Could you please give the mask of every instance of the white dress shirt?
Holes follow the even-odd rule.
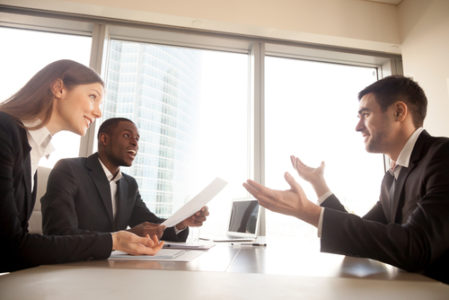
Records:
[[[117,174],[112,174],[109,170],[102,162],[100,158],[98,158],[99,161],[102,167],[109,182],[111,195],[112,207],[113,218],[115,219],[117,208],[117,182],[122,178],[122,174],[119,168]]]
[[[393,174],[396,180],[397,180],[398,177],[401,169],[401,167],[408,167],[409,165],[411,154],[418,138],[421,133],[424,129],[420,127],[413,133],[407,141],[400,153],[395,164],[396,168],[395,166],[394,170],[389,169],[390,172],[393,172]]]
[[[111,196],[112,204],[113,218],[115,219],[117,207],[117,182],[122,178],[122,174],[120,168],[118,172],[115,176],[109,171],[109,170],[102,162],[100,158],[98,158],[99,161],[105,173],[110,185]],[[186,229],[188,227],[182,228],[184,229],[178,230],[174,225],[175,234],[178,234]]]
[[[389,169],[388,172],[392,173],[396,179],[398,178],[400,171],[402,167],[408,167],[409,165],[411,154],[418,138],[424,129],[421,127],[416,129],[414,133],[411,135],[402,149],[395,163],[396,167],[395,166],[394,170]],[[322,207],[319,219],[318,228],[318,237],[321,237],[322,225],[324,212],[325,208]],[[320,196],[318,200],[318,204],[322,203],[329,197],[334,193],[329,191],[328,192]]]
[[[31,166],[31,192],[34,187],[34,175],[38,167],[39,162],[41,158],[45,156],[47,158],[55,150],[51,142],[52,137],[48,129],[45,126],[35,130],[26,129],[27,133],[28,142],[31,148],[30,154]],[[31,122],[22,122],[25,126],[27,128],[35,126],[41,122],[40,120],[36,120]]]

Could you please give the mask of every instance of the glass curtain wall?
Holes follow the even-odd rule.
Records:
[[[113,39],[109,42],[105,74],[107,95],[104,104],[103,119],[114,117],[125,117],[135,121],[140,133],[139,152],[131,168],[123,168],[124,172],[136,178],[142,198],[153,212],[162,217],[168,217],[186,201],[192,197],[217,176],[229,182],[227,188],[208,206],[215,221],[210,226],[222,229],[227,221],[226,213],[231,199],[244,197],[246,193],[241,187],[241,183],[249,176],[248,125],[247,121],[249,102],[248,78],[249,62],[248,54],[224,52],[119,40]]]
[[[295,177],[304,189],[309,199],[316,202],[317,198],[310,184],[301,179],[291,165],[290,155],[298,156],[306,165],[318,167],[321,161],[325,162],[325,178],[329,186],[348,210],[360,215],[365,214],[378,199],[380,183],[384,174],[382,154],[370,154],[365,151],[362,135],[354,130],[358,120],[358,91],[377,80],[377,72],[375,67],[363,67],[267,56],[265,60],[265,177],[267,186],[279,189],[288,189],[289,185],[284,179],[283,173],[287,171]],[[267,235],[305,236],[312,238],[317,236],[317,229],[297,220],[267,211]]]
[[[3,44],[0,48],[0,102],[4,101],[21,88],[32,76],[49,63],[61,59],[70,59],[81,63],[85,65],[89,65],[92,37],[70,34],[63,34],[46,32],[31,30],[0,27],[0,40]],[[44,158],[40,161],[39,165],[51,168],[60,158],[74,157],[78,156],[80,144],[80,136],[73,133],[64,131],[56,134],[52,140],[55,150],[48,159]]]
[[[227,229],[231,200],[251,197],[241,185],[249,177],[260,178],[267,186],[280,189],[288,187],[282,176],[285,171],[293,172],[288,155],[295,154],[312,166],[318,166],[322,159],[326,162],[325,176],[331,188],[350,211],[362,215],[376,201],[379,193],[378,188],[384,169],[383,156],[365,153],[362,137],[355,130],[358,106],[357,95],[359,90],[377,79],[378,74],[383,74],[382,64],[388,65],[391,58],[308,47],[268,43],[257,39],[173,30],[159,30],[150,26],[130,27],[74,18],[69,20],[62,16],[50,17],[21,15],[5,14],[0,21],[0,66],[0,102],[17,90],[38,70],[56,59],[69,58],[89,66],[89,57],[102,58],[102,74],[106,84],[106,95],[103,106],[103,118],[96,123],[97,128],[105,118],[124,117],[134,120],[140,132],[140,149],[132,167],[122,169],[137,180],[143,199],[151,210],[161,217],[167,217],[217,176],[228,181],[228,185],[209,205],[211,214],[201,232],[219,234]],[[266,231],[268,235],[280,235],[316,237],[316,229],[292,218],[267,212]],[[54,140],[57,150],[64,152],[52,154],[50,162],[42,161],[43,165],[52,166],[59,158],[79,156],[80,138],[70,133],[59,133]],[[368,57],[365,67],[347,60],[352,54],[355,58]],[[311,199],[317,200],[311,188],[295,174]],[[85,151],[91,153],[96,150],[96,142],[88,142]],[[107,41],[106,47],[91,45],[101,45],[103,40]],[[307,58],[297,55],[303,50]],[[256,70],[264,70],[263,74],[255,74]],[[252,45],[259,50],[251,52]],[[348,63],[334,64],[342,60]],[[255,132],[264,132],[260,137]]]

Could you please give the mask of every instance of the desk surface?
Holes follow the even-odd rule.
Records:
[[[191,262],[151,261],[128,260],[124,261],[113,261],[107,260],[37,267],[0,276],[0,299],[107,299],[131,299],[135,297],[158,299],[284,299],[409,299],[449,299],[449,286],[435,281],[421,275],[404,272],[393,267],[373,260],[346,257],[338,255],[319,253],[318,244],[305,247],[299,244],[268,242],[268,247],[234,246],[227,244],[218,244]]]

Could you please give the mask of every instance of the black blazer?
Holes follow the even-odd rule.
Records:
[[[98,154],[96,153],[86,158],[73,158],[60,160],[54,167],[49,176],[46,194],[41,198],[43,221],[43,229],[45,234],[66,234],[100,232],[112,232],[125,229],[129,226],[132,227],[146,221],[153,223],[162,223],[164,219],[159,218],[148,209],[140,196],[137,183],[134,178],[122,172],[122,178],[118,181],[117,194],[118,192],[116,216],[113,220],[110,187],[108,180],[98,159]],[[165,230],[162,239],[174,241],[185,241],[188,235],[188,228],[176,235],[173,227]]]
[[[82,235],[61,237],[37,235],[28,233],[28,220],[32,212],[35,201],[35,192],[31,192],[31,173],[30,152],[31,148],[28,143],[27,134],[21,122],[4,112],[0,112],[0,239],[1,243],[0,252],[0,272],[8,272],[42,264],[50,264],[76,261],[94,258],[99,259],[106,258],[110,255],[112,247],[112,239],[110,234],[98,234],[86,236]]]
[[[346,212],[335,196],[330,197],[323,202],[322,206],[326,207],[323,216],[323,222],[321,244],[322,251],[354,256],[366,257],[382,261],[413,272],[419,272],[443,282],[449,283],[449,139],[432,137],[424,130],[419,137],[412,152],[408,168],[402,168],[397,181],[393,205],[389,205],[386,183],[382,182],[380,199],[374,207],[362,218]]]

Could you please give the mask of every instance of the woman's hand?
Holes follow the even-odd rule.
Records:
[[[124,230],[117,232],[111,234],[113,242],[112,250],[117,250],[125,252],[132,255],[155,255],[162,247],[164,243],[159,241],[156,235],[153,235],[150,239],[150,236],[140,237],[130,232]]]

